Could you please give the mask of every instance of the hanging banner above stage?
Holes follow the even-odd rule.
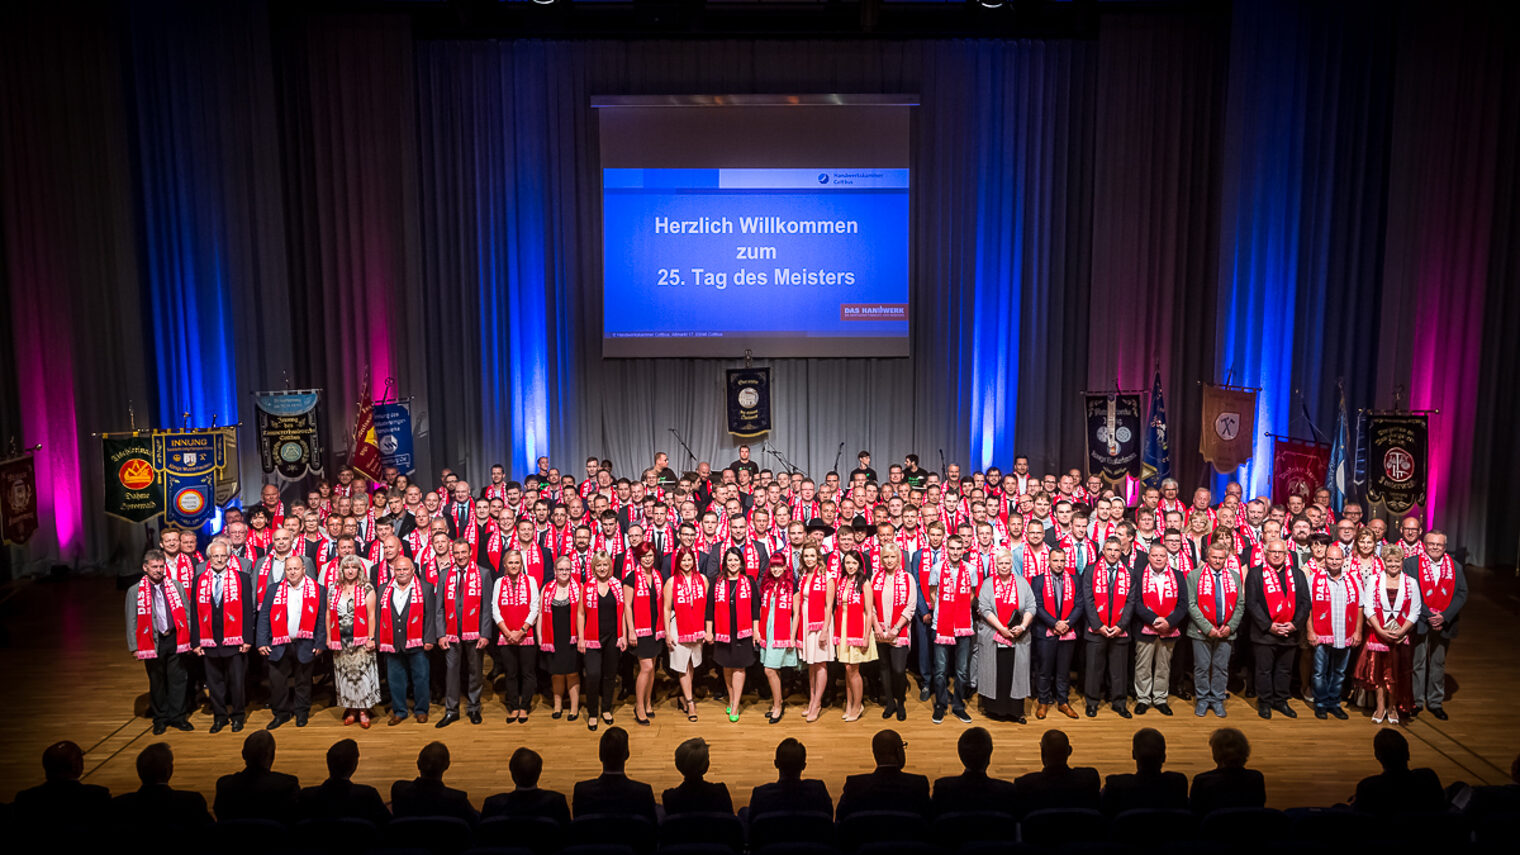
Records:
[[[1373,502],[1382,502],[1391,514],[1402,514],[1414,507],[1425,503],[1428,468],[1428,417],[1424,415],[1388,415],[1370,414],[1368,421],[1367,433],[1368,453],[1368,475],[1367,496]]]
[[[1158,369],[1153,380],[1142,469],[1142,477],[1146,486],[1159,488],[1161,481],[1171,477],[1171,461],[1168,428],[1160,374]]]
[[[165,521],[170,525],[191,529],[200,527],[211,519],[216,509],[215,490],[218,473],[225,465],[225,432],[220,428],[185,431],[155,431],[153,435],[153,465],[158,470],[163,488]]]
[[[1251,459],[1255,437],[1254,420],[1257,391],[1250,389],[1203,384],[1200,451],[1205,461],[1211,463],[1216,471],[1222,474],[1230,473]]]
[[[35,462],[32,454],[26,454],[0,463],[0,538],[7,544],[22,545],[36,532],[38,525]]]
[[[771,430],[771,400],[768,368],[728,369],[726,404],[728,429],[730,433],[740,437],[756,437]]]
[[[395,467],[398,472],[410,476],[415,470],[410,402],[398,401],[376,404],[373,411],[373,423],[383,466]]]
[[[1275,438],[1274,447],[1272,491],[1273,501],[1279,504],[1285,503],[1288,496],[1297,494],[1307,502],[1312,501],[1313,495],[1325,482],[1329,464],[1330,447],[1320,442],[1284,438]]]
[[[1143,432],[1139,394],[1100,394],[1086,396],[1088,463],[1088,473],[1097,475],[1108,485],[1116,487],[1122,485],[1127,477],[1138,478],[1142,472],[1141,447]]]
[[[317,390],[255,392],[257,407],[257,430],[263,470],[267,473],[277,471],[285,478],[295,480],[311,473],[322,473],[320,433],[317,407],[321,392]]]
[[[164,493],[158,482],[158,472],[154,464],[153,436],[145,431],[140,433],[102,434],[104,485],[104,513],[131,523],[143,523],[164,513]]]

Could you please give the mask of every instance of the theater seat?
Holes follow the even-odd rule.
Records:
[[[524,848],[537,855],[546,855],[555,851],[564,843],[567,836],[565,829],[554,820],[544,817],[492,817],[481,822],[477,827],[474,834],[475,843],[480,846],[508,846]]]
[[[1062,847],[1074,843],[1096,843],[1108,840],[1108,822],[1100,812],[1090,809],[1066,808],[1036,810],[1026,815],[1020,823],[1021,842],[1043,849]]]
[[[573,819],[569,827],[569,841],[571,845],[602,845],[627,847],[637,855],[653,855],[656,849],[657,831],[653,823],[641,816],[610,814],[588,814]]]
[[[1144,808],[1124,811],[1115,816],[1110,827],[1110,839],[1119,842],[1148,841],[1161,845],[1174,841],[1191,839],[1196,835],[1198,820],[1191,810]]]
[[[710,843],[724,846],[737,853],[744,851],[745,837],[743,825],[734,815],[725,813],[704,813],[687,813],[666,817],[659,827],[659,839],[662,851],[668,846],[683,844]]]
[[[757,849],[774,844],[795,842],[816,844],[834,847],[836,831],[832,817],[822,812],[772,812],[752,819],[750,826],[751,846]]]
[[[383,840],[389,845],[399,847],[411,847],[425,850],[435,855],[457,855],[473,844],[471,827],[464,820],[454,817],[405,817],[394,819],[387,825]]]
[[[1370,816],[1343,809],[1311,809],[1300,813],[1293,818],[1290,834],[1292,840],[1327,846],[1354,845],[1361,849],[1369,840],[1381,839],[1377,822]]]
[[[987,811],[947,813],[936,818],[931,825],[931,840],[948,849],[957,849],[968,843],[984,841],[1015,843],[1018,839],[1018,823],[1011,814]]]
[[[302,821],[296,828],[295,839],[308,842],[317,850],[332,855],[358,855],[380,844],[380,835],[375,825],[367,820],[354,818],[320,818]]]
[[[894,843],[923,842],[928,839],[928,824],[924,818],[914,813],[895,811],[862,811],[850,815],[839,822],[837,842],[841,849],[853,852],[868,844],[880,842]]]
[[[273,850],[280,851],[300,842],[300,838],[293,838],[288,827],[276,821],[264,819],[237,819],[217,822],[211,830],[211,850],[229,855],[262,855]]]
[[[1282,811],[1266,808],[1241,807],[1237,808],[1223,808],[1211,812],[1200,819],[1198,837],[1209,841],[1227,840],[1238,841],[1252,849],[1259,849],[1288,839],[1291,832],[1291,819]]]
[[[752,855],[842,855],[836,847],[830,845],[801,841],[792,841],[769,844],[763,847],[751,848]]]

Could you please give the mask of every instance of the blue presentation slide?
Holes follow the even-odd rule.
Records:
[[[732,338],[907,338],[909,283],[909,169],[604,169],[604,330],[607,339]]]

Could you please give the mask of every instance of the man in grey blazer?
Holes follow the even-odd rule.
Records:
[[[128,648],[145,666],[149,681],[149,704],[155,735],[163,734],[170,726],[183,731],[193,730],[187,719],[189,709],[187,659],[192,648],[194,629],[193,608],[182,586],[167,575],[167,557],[162,550],[154,548],[145,553],[142,566],[144,576],[128,590],[125,602],[125,623]]]
[[[1226,717],[1224,702],[1233,646],[1245,613],[1245,592],[1239,571],[1228,562],[1231,550],[1227,534],[1224,539],[1215,540],[1205,549],[1205,564],[1195,569],[1187,585],[1188,609],[1189,618],[1186,633],[1193,645],[1196,700],[1195,715],[1203,718],[1211,708],[1218,717]]]
[[[1469,595],[1463,565],[1446,553],[1447,537],[1442,530],[1432,529],[1423,536],[1422,551],[1404,558],[1403,572],[1416,578],[1419,584],[1421,597],[1421,612],[1415,631],[1413,655],[1413,695],[1416,714],[1424,708],[1440,721],[1449,717],[1444,710],[1444,684],[1446,655],[1450,640],[1458,634],[1458,617]]]

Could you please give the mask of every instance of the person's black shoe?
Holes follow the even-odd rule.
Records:
[[[1272,711],[1270,705],[1264,703],[1258,705],[1258,715],[1264,719],[1271,719],[1272,715]]]
[[[435,724],[435,729],[442,729],[460,720],[459,715],[455,712],[446,712]]]
[[[1257,697],[1256,692],[1252,689],[1248,688],[1243,692],[1243,697],[1249,699],[1253,699]]]
[[[241,732],[245,725],[245,720],[241,717],[234,717],[231,721],[230,731],[234,733]]]
[[[277,715],[266,725],[266,729],[271,731],[277,729],[290,720],[290,716],[281,715]]]
[[[929,700],[931,696],[931,691],[929,687],[925,686],[921,686],[920,693],[920,701],[925,702]]]
[[[478,725],[482,723],[482,714],[478,711],[473,711],[468,713],[468,719],[472,725]]]
[[[222,717],[215,717],[213,723],[209,729],[209,733],[214,734],[218,733],[228,725],[228,720]]]
[[[1023,714],[1018,714],[1009,719],[1013,722],[1023,725],[1027,724],[1027,717]]]
[[[962,709],[954,711],[954,716],[963,723],[969,724],[972,723],[972,719],[965,709]]]
[[[1407,718],[1411,720],[1415,719],[1424,709],[1423,707],[1417,705],[1408,713]]]
[[[944,719],[945,711],[943,708],[936,707],[933,711],[931,719],[932,722],[937,725],[942,723]]]
[[[1137,715],[1142,715],[1146,713],[1150,707],[1146,702],[1138,702],[1135,707],[1133,712]]]
[[[1112,710],[1124,719],[1131,719],[1133,716],[1126,706],[1124,702],[1116,702],[1111,705]]]
[[[195,730],[194,726],[186,720],[182,719],[169,722],[169,726],[177,730],[184,732],[190,732]]]
[[[906,720],[906,710],[904,706],[898,705],[895,712],[897,720],[901,722]]]
[[[1432,716],[1439,720],[1444,721],[1448,720],[1449,716],[1445,711],[1443,707],[1432,707],[1429,711]]]
[[[1272,706],[1275,710],[1290,718],[1297,718],[1297,714],[1286,701],[1282,701]]]
[[[1329,714],[1339,720],[1346,720],[1350,717],[1341,707],[1337,706],[1328,710]]]
[[[299,728],[303,728],[307,726],[308,722],[308,714],[297,714],[295,717],[295,725]]]
[[[168,727],[167,723],[161,722],[155,722],[152,727],[152,731],[153,735],[161,735],[165,733]]]
[[[1097,717],[1098,707],[1095,703],[1088,703],[1085,709],[1085,713],[1088,718],[1093,718]]]
[[[1184,689],[1180,689],[1176,693],[1180,700],[1185,701],[1191,701],[1194,697],[1192,693]]]
[[[881,716],[882,719],[890,719],[895,712],[895,705],[888,705],[883,708]]]
[[[1173,712],[1167,703],[1156,704],[1155,709],[1164,716],[1172,716]]]
[[[1314,714],[1317,719],[1324,720],[1328,720],[1329,715],[1327,711],[1322,709],[1316,709]]]

